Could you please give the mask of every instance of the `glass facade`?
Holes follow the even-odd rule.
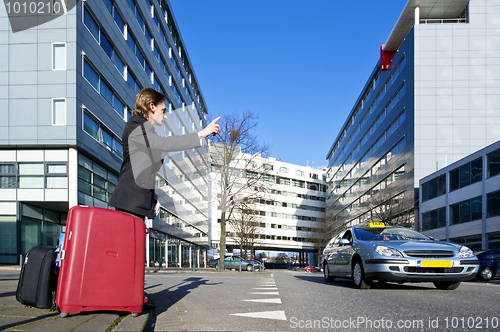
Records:
[[[21,252],[20,254],[24,256],[33,246],[40,245],[57,246],[60,232],[64,232],[67,215],[52,211],[48,209],[43,209],[27,204],[21,204],[21,232],[20,236],[21,240]]]
[[[134,106],[136,93],[143,87],[153,87],[165,94],[170,117],[160,131],[165,135],[180,135],[201,130],[205,124],[207,111],[196,77],[174,20],[170,3],[162,0],[154,0],[150,3],[131,1],[97,0],[83,3],[75,7],[63,19],[53,20],[43,42],[28,43],[11,34],[8,45],[0,45],[2,52],[13,45],[22,45],[16,52],[16,62],[9,62],[9,70],[21,72],[26,81],[18,80],[20,94],[12,93],[7,98],[7,113],[14,121],[0,143],[0,186],[3,208],[0,212],[0,232],[3,237],[15,231],[14,242],[2,238],[0,249],[0,263],[19,263],[19,258],[33,245],[51,243],[58,240],[58,233],[65,223],[64,217],[56,222],[47,219],[46,215],[52,212],[63,216],[71,206],[79,204],[106,208],[116,185],[123,156],[122,132]],[[162,243],[167,243],[172,238],[184,241],[184,247],[196,247],[197,252],[208,245],[208,189],[207,164],[203,156],[207,151],[203,148],[166,155],[164,168],[159,176],[163,182],[157,191],[163,210],[175,217],[177,226],[161,227],[162,221],[154,222],[159,227],[154,234],[164,234],[167,238],[150,236],[148,263],[169,255]],[[44,158],[45,149],[64,149],[66,157],[61,163],[57,158]],[[21,207],[24,203],[42,209],[42,216],[22,215]],[[26,104],[26,89],[41,89],[45,91]],[[45,73],[43,82],[38,86],[27,80],[41,70]],[[30,110],[29,121],[19,120],[19,107]],[[185,249],[177,249],[176,262],[181,262]],[[69,161],[68,151],[75,152]],[[18,153],[24,149],[30,149],[29,153]],[[39,62],[39,56],[48,60]]]
[[[476,41],[499,38],[498,30],[484,23],[495,20],[500,13],[494,2],[470,1],[451,12],[442,12],[437,8],[433,15],[443,15],[444,20],[455,24],[441,24],[442,20],[428,20],[427,13],[419,12],[420,17],[412,27],[402,22],[414,22],[416,13],[412,6],[407,6],[403,11],[391,34],[381,49],[381,59],[372,72],[331,148],[327,153],[329,190],[327,198],[327,223],[334,229],[363,221],[373,220],[373,207],[378,206],[395,194],[403,192],[408,200],[408,211],[414,210],[418,214],[418,198],[431,202],[443,198],[448,188],[459,193],[462,188],[471,188],[481,181],[484,172],[489,177],[500,173],[498,166],[500,154],[494,151],[487,156],[488,164],[480,160],[472,160],[456,169],[448,177],[436,178],[420,187],[419,180],[500,139],[500,132],[496,129],[499,118],[495,97],[484,92],[496,88],[496,83],[479,73],[490,73],[497,72],[493,64],[500,55],[500,51],[489,52],[487,46]],[[443,213],[434,206],[425,211],[425,227],[418,218],[415,227],[432,228],[442,224]],[[452,203],[459,205],[459,220],[473,220],[478,216],[471,206],[477,206],[477,201],[467,203],[465,198]],[[388,162],[383,158],[394,144],[404,137],[405,143],[400,155]],[[386,175],[397,168],[403,163],[405,172],[399,180],[387,185]],[[401,124],[390,129],[400,112],[405,112]],[[448,221],[449,211],[443,217]],[[482,197],[483,205],[487,198]]]
[[[327,156],[329,167],[327,173],[328,189],[326,202],[327,222],[330,228],[336,229],[349,225],[380,218],[380,214],[374,212],[375,207],[383,207],[384,211],[390,211],[387,216],[390,220],[391,215],[406,215],[405,221],[397,220],[405,224],[412,224],[413,218],[409,212],[413,210],[414,191],[409,179],[412,179],[413,163],[412,153],[413,123],[412,69],[413,65],[412,45],[409,43],[397,53],[389,70],[384,71],[377,67],[367,82],[366,86],[339,136],[333,145]],[[396,210],[391,202],[396,197],[404,197],[403,204]]]

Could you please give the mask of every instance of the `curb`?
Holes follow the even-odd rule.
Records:
[[[153,331],[152,327],[153,313],[153,309],[147,309],[149,310],[144,310],[142,314],[137,317],[133,317],[130,313],[122,319],[116,326],[110,326],[106,332],[115,331],[139,331],[148,332]]]
[[[220,272],[215,269],[211,268],[204,269],[198,269],[195,271],[187,268],[185,269],[178,268],[178,269],[174,268],[164,269],[160,270],[156,268],[146,268],[145,273],[149,274],[153,274],[160,273],[158,274],[181,273],[203,273],[218,274],[216,273],[223,274],[245,274],[250,273],[264,274],[269,273],[269,270],[267,269],[262,272],[257,271],[251,272],[246,271],[239,272],[239,270],[230,270],[220,271]]]

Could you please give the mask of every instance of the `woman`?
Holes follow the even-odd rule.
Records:
[[[134,215],[142,219],[155,217],[156,213],[157,198],[154,192],[155,188],[155,176],[162,165],[163,159],[168,152],[186,150],[202,146],[202,139],[212,134],[220,133],[220,126],[216,123],[220,117],[213,121],[200,132],[177,136],[164,137],[157,135],[154,129],[153,125],[161,125],[166,116],[165,96],[151,88],[145,88],[138,92],[135,103],[135,108],[132,112],[132,116],[126,124],[122,137],[124,157],[119,176],[117,185],[113,193],[110,203],[117,210]]]

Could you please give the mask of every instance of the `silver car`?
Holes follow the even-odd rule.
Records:
[[[382,223],[370,223],[370,226],[353,226],[343,230],[330,240],[323,252],[323,265],[324,277],[326,281],[333,281],[335,277],[352,278],[356,287],[360,289],[368,289],[374,281],[383,282],[433,282],[437,289],[452,290],[457,288],[461,281],[467,281],[473,279],[477,273],[480,262],[469,247],[435,240],[425,235],[415,231],[400,227],[387,226]]]

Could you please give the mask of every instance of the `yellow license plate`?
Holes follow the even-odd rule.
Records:
[[[420,260],[422,261],[417,261],[417,266],[420,267],[426,267],[445,268],[451,268],[452,266],[452,261],[436,260]]]

